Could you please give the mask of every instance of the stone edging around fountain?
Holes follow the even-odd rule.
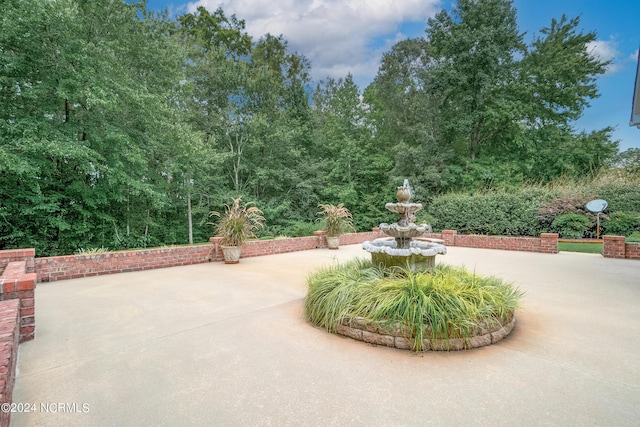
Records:
[[[336,332],[341,335],[372,344],[396,348],[404,350],[412,350],[412,340],[406,338],[401,327],[385,326],[370,322],[363,318],[358,317],[351,319],[346,319],[336,328]],[[433,339],[423,339],[423,351],[438,351],[461,350],[476,348],[493,344],[508,336],[514,328],[516,320],[514,316],[510,322],[504,325],[499,323],[493,327],[480,330],[477,335],[467,338]]]

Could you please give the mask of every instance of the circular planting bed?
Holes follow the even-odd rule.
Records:
[[[384,269],[374,266],[369,260],[359,259],[339,265],[320,269],[308,278],[309,291],[305,300],[305,315],[308,321],[331,332],[373,344],[417,351],[441,351],[469,349],[489,345],[501,340],[511,332],[515,324],[514,312],[523,293],[516,288],[495,277],[481,277],[462,268],[439,265],[428,271],[413,272],[408,269]]]
[[[388,325],[369,321],[364,318],[360,317],[352,319],[346,319],[336,327],[336,333],[345,336],[372,344],[398,348],[399,349],[418,350],[409,328],[402,324]],[[515,320],[513,316],[510,321],[496,322],[492,325],[480,324],[474,335],[466,338],[423,338],[419,351],[445,351],[470,349],[489,345],[497,342],[509,335],[515,325]],[[422,336],[429,336],[428,332]]]

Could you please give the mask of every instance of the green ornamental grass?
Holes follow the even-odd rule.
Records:
[[[411,331],[407,338],[412,339],[415,351],[421,351],[423,339],[469,338],[474,335],[479,324],[491,325],[510,321],[523,293],[517,288],[494,277],[481,277],[462,268],[440,265],[430,271],[413,272],[399,269],[390,270],[376,267],[367,259],[356,259],[346,263],[322,268],[311,274],[307,281],[309,290],[305,302],[305,316],[308,321],[331,332],[335,332],[337,327],[343,320],[361,317],[383,325],[402,325],[405,331]]]

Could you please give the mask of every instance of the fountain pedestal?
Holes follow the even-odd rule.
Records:
[[[415,213],[423,207],[418,203],[409,203],[411,198],[411,190],[406,179],[404,185],[398,188],[397,195],[398,203],[388,203],[384,206],[389,210],[398,214],[399,218],[398,222],[390,224],[380,223],[380,230],[392,237],[363,242],[362,248],[372,254],[372,263],[384,267],[399,267],[408,268],[412,271],[426,270],[435,267],[435,255],[447,253],[442,240],[421,238],[414,239],[432,229],[428,224],[414,224],[411,220]]]

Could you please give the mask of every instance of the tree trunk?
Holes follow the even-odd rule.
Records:
[[[188,224],[188,234],[189,244],[192,245],[193,243],[193,238],[192,217],[191,197],[191,193],[189,187],[187,187],[187,202]]]
[[[130,233],[130,190],[131,189],[127,188],[127,195],[126,224],[126,236],[129,237]]]

